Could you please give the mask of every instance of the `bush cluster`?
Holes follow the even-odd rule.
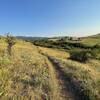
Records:
[[[89,52],[85,51],[74,51],[70,53],[70,59],[82,62],[86,62],[91,56],[91,54]]]
[[[75,48],[88,49],[92,49],[96,47],[94,47],[80,43],[75,42],[75,43],[70,42],[58,41],[53,41],[46,39],[42,39],[44,40],[40,40],[32,41],[33,44],[40,46],[53,48],[57,48],[70,49]]]
[[[98,52],[99,54],[99,50],[97,49],[93,49],[95,50],[82,50],[78,51],[80,50],[70,52],[70,59],[82,62],[85,62],[89,60],[90,59],[99,59]]]

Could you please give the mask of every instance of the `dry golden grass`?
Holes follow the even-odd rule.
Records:
[[[59,58],[63,59],[67,59],[69,57],[69,53],[55,49],[46,48],[40,47],[37,48],[41,49],[39,50],[46,54],[50,55],[50,56]]]
[[[33,100],[35,99],[40,100],[46,99],[46,100],[50,99],[51,100],[61,100],[60,96],[58,80],[57,80],[55,71],[52,64],[51,63],[47,57],[42,54],[44,54],[48,55],[58,62],[64,71],[64,73],[68,73],[67,74],[72,76],[69,77],[76,78],[79,82],[80,80],[81,84],[84,88],[84,89],[89,90],[89,94],[87,95],[99,96],[100,92],[100,86],[99,88],[100,80],[100,71],[99,69],[100,65],[100,61],[96,61],[96,60],[88,62],[89,63],[84,64],[74,61],[68,59],[70,55],[67,52],[61,51],[54,49],[45,48],[41,47],[37,47],[28,42],[16,40],[16,44],[13,46],[12,51],[12,55],[10,58],[6,51],[7,44],[4,41],[4,39],[1,39],[0,42],[0,94],[1,100],[6,100],[13,97],[13,99],[19,97],[20,99],[18,100],[27,100],[31,98]],[[92,96],[91,99],[92,100],[93,100]]]
[[[57,82],[56,80],[55,82],[55,74],[50,66],[51,66],[48,60],[44,56],[39,53],[39,49],[35,46],[34,47],[31,43],[22,41],[21,40],[19,41],[17,40],[15,45],[13,46],[12,51],[12,55],[9,59],[9,56],[3,51],[6,51],[6,48],[7,44],[3,41],[5,40],[1,40],[0,42],[1,48],[2,46],[0,55],[1,58],[0,61],[0,86],[1,84],[0,91],[0,96],[2,100],[10,98],[16,98],[18,97],[22,100],[22,98],[26,99],[26,100],[30,98],[33,100],[35,99],[35,98],[39,100],[48,99],[55,100],[59,96],[57,92],[58,92],[57,87],[58,89]],[[3,52],[3,55],[1,55],[2,54]]]
[[[96,60],[91,60],[90,62],[84,63],[80,63],[76,61],[71,61],[73,60],[67,59],[69,58],[69,54],[65,52],[51,49],[43,48],[40,47],[41,51],[42,52],[53,58],[56,61],[54,62],[58,62],[61,67],[62,68],[64,73],[65,73],[69,76],[78,81],[83,88],[84,89],[84,93],[88,96],[89,96],[90,100],[99,100],[100,98],[100,94],[99,96],[100,92],[100,61]]]

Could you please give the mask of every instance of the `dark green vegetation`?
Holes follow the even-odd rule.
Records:
[[[61,41],[57,40],[59,41],[54,41],[46,39],[41,39],[43,40],[31,41],[31,42],[36,45],[39,46],[47,47],[52,48],[65,49],[69,50],[73,49],[77,49],[75,48],[80,49],[91,49],[100,48],[99,44],[96,44],[92,46],[88,44],[89,45],[84,44],[80,42],[76,42],[68,41],[69,42],[63,41]]]
[[[95,36],[80,38],[76,38],[72,37],[68,38],[69,37],[57,38],[59,39],[55,38],[47,39],[35,40],[31,41],[34,45],[39,46],[51,48],[62,49],[60,50],[65,50],[70,53],[71,57],[70,57],[71,59],[79,61],[84,62],[90,59],[100,59],[100,36],[98,33],[97,37],[95,34]]]
[[[98,57],[99,50],[97,49],[98,50],[95,49],[93,50],[82,50],[78,51],[80,50],[70,52],[70,59],[82,62],[85,62],[89,60],[90,59],[100,59],[100,57]]]

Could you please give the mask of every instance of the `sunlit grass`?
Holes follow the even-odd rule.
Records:
[[[84,91],[84,94],[88,97],[86,98],[90,98],[90,100],[99,100],[100,98],[100,85],[99,87],[100,83],[100,69],[99,71],[100,65],[100,61],[98,60],[90,60],[89,62],[85,63],[80,63],[76,61],[71,61],[73,60],[67,59],[69,58],[68,54],[61,51],[61,53],[59,52],[61,54],[57,54],[58,52],[56,50],[43,48],[41,49],[42,51],[43,52],[54,59],[55,62],[58,62],[62,69],[64,73],[66,73],[68,77],[72,79],[73,80],[77,81],[78,84],[76,85],[81,84],[78,86],[82,87],[82,91]],[[52,51],[52,53],[49,52]]]
[[[0,91],[0,95],[2,98],[2,100],[5,98],[16,98],[16,96],[25,98],[29,99],[31,96],[31,98],[35,98],[40,100],[44,99],[43,98],[47,100],[51,98],[52,100],[56,100],[53,98],[58,98],[57,95],[57,85],[54,76],[55,78],[55,75],[50,67],[51,66],[46,58],[37,51],[39,51],[37,47],[32,45],[31,43],[22,41],[21,40],[19,41],[17,40],[15,45],[13,46],[12,51],[12,55],[9,59],[9,56],[5,53],[8,53],[4,51],[6,51],[6,48],[7,44],[3,41],[5,40],[1,40],[0,42],[1,48],[2,46],[0,53],[0,84],[1,86]]]

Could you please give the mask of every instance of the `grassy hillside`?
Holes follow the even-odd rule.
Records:
[[[94,45],[99,44],[100,46],[100,34],[96,34],[98,35],[95,35],[87,37],[82,38],[82,41],[81,42],[85,44],[93,46]]]
[[[7,98],[12,98],[11,100],[18,97],[22,99],[20,100],[29,100],[29,98],[32,98],[40,100],[51,98],[52,100],[56,100],[52,98],[56,98],[57,99],[59,95],[58,88],[57,84],[55,80],[55,74],[50,66],[52,66],[48,63],[47,58],[46,58],[38,52],[38,48],[29,43],[22,41],[17,41],[16,45],[13,47],[12,52],[12,57],[11,55],[10,59],[6,52],[6,48],[7,44],[3,41],[5,40],[0,40],[0,96],[2,100],[9,99]]]
[[[71,38],[75,38],[77,39],[71,40],[69,39],[72,37],[67,37],[65,36],[66,37],[61,37],[51,38],[48,40],[56,41],[61,40],[61,39],[66,42],[75,43],[82,43],[88,45],[93,46],[97,44],[100,44],[100,34],[97,34],[95,35],[84,37],[77,38],[77,37],[73,37]],[[79,40],[78,41],[78,39],[79,39]]]
[[[16,44],[13,46],[12,51],[12,56],[7,55],[7,45],[4,39],[0,39],[0,100],[9,100],[7,99],[14,100],[68,100],[66,99],[75,100],[99,100],[100,98],[100,66],[100,61],[98,60],[89,60],[88,62],[84,63],[79,62],[69,59],[70,55],[69,53],[64,51],[60,51],[59,49],[53,49],[42,47],[36,46],[29,42],[27,42],[20,40],[16,40]]]
[[[59,65],[59,68],[56,70],[60,69],[64,75],[66,82],[67,80],[68,79],[71,83],[72,85],[73,83],[74,87],[75,87],[79,89],[80,89],[80,91],[84,93],[86,97],[84,100],[99,100],[100,98],[100,85],[99,87],[100,83],[100,61],[98,60],[91,60],[88,62],[84,64],[85,63],[80,63],[76,61],[73,61],[69,59],[69,55],[67,52],[65,55],[65,52],[61,52],[61,53],[58,51],[53,49],[43,48],[40,47],[41,51],[51,59],[52,59],[52,61]]]
[[[98,35],[86,37],[79,38],[75,37],[60,37],[45,39],[33,41],[31,41],[34,45],[39,46],[51,48],[63,50],[69,52],[71,54],[73,53],[71,52],[76,52],[78,56],[79,55],[81,54],[84,55],[84,54],[89,56],[90,54],[91,58],[96,59],[100,59],[100,36],[98,33]],[[79,52],[80,54],[77,53]],[[86,54],[87,53],[89,54]]]

